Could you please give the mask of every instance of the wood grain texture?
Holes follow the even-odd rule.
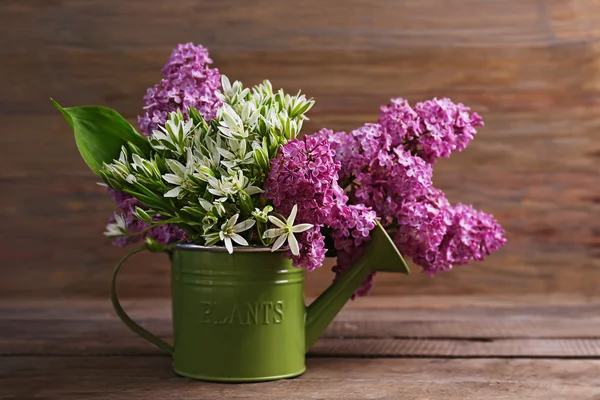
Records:
[[[406,399],[480,400],[519,399],[542,400],[550,399],[591,400],[600,398],[600,360],[496,360],[392,359],[308,359],[306,374],[294,379],[246,385],[232,385],[201,382],[175,377],[171,370],[169,357],[0,357],[0,398],[11,399],[126,399],[162,400],[195,398],[208,399],[239,398],[269,400],[292,399]]]
[[[107,301],[89,298],[78,301],[60,300],[5,300],[0,303],[0,399],[49,399],[177,399],[190,398],[213,399],[232,398],[263,399],[402,399],[567,399],[600,399],[600,340],[593,336],[600,301],[579,296],[525,296],[521,298],[488,296],[416,297],[371,298],[367,307],[353,303],[341,313],[325,336],[314,346],[307,360],[307,372],[298,378],[257,384],[215,384],[176,377],[172,371],[170,358],[129,333],[112,312]],[[169,304],[165,299],[128,301],[125,305],[133,316],[155,332],[168,335]],[[461,322],[465,328],[452,338],[456,331],[451,329],[442,337],[435,329],[427,329],[433,322]],[[402,337],[402,322],[406,327],[423,325],[424,329],[412,331],[414,338]],[[555,338],[549,337],[536,322],[554,323]],[[521,330],[506,330],[503,321],[509,324],[524,320]],[[473,324],[483,319],[491,324],[488,328]],[[367,322],[356,329],[355,323]]]
[[[507,231],[509,244],[485,262],[431,279],[417,272],[410,277],[381,275],[376,283],[373,295],[415,294],[419,295],[553,293],[597,295],[600,271],[600,4],[590,0],[423,1],[309,0],[304,2],[227,0],[217,1],[178,0],[167,4],[159,1],[5,0],[0,3],[0,23],[6,35],[0,35],[0,123],[4,128],[0,140],[0,270],[0,297],[106,296],[110,269],[123,250],[110,248],[100,234],[113,206],[79,158],[70,130],[48,103],[50,95],[65,105],[100,104],[115,108],[134,122],[141,108],[144,90],[158,81],[160,70],[175,43],[192,41],[206,45],[221,71],[250,85],[269,77],[275,86],[294,91],[299,88],[317,100],[305,132],[325,127],[347,131],[377,118],[378,107],[391,97],[404,96],[412,102],[445,95],[469,105],[485,117],[486,125],[468,150],[436,165],[434,179],[453,202],[471,203],[496,215]],[[123,275],[123,290],[131,297],[168,296],[168,265],[163,257],[144,257],[132,262]],[[308,295],[315,296],[331,282],[330,264],[309,276]]]
[[[600,353],[600,300],[552,304],[522,305],[456,305],[436,306],[434,301],[424,302],[417,306],[403,305],[402,298],[397,298],[393,305],[380,302],[375,307],[353,306],[342,311],[310,352],[312,356],[365,357],[451,357],[600,358]],[[55,356],[160,355],[160,351],[128,331],[112,310],[108,301],[86,300],[74,302],[12,302],[0,306],[0,356],[38,355]],[[125,303],[125,307],[133,318],[156,335],[172,341],[169,301],[144,300]]]

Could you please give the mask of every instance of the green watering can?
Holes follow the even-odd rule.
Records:
[[[366,277],[373,271],[398,272],[408,273],[408,267],[383,227],[378,224],[361,258],[307,308],[304,301],[304,269],[292,267],[291,260],[284,258],[280,252],[272,252],[267,248],[236,248],[232,255],[223,248],[185,244],[174,247],[170,252],[172,268],[172,309],[174,342],[171,346],[136,323],[127,315],[119,303],[115,288],[118,271],[126,258],[144,249],[137,249],[120,261],[113,274],[111,286],[111,299],[116,313],[131,330],[173,357],[173,369],[178,375],[201,380],[227,382],[253,382],[295,377],[305,372],[305,354],[330,323]]]

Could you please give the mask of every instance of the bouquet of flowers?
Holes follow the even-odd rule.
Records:
[[[231,254],[236,246],[266,246],[275,251],[283,247],[295,266],[312,270],[320,266],[326,256],[337,256],[337,264],[333,269],[337,277],[359,256],[377,223],[381,223],[392,236],[399,250],[432,275],[485,257],[505,243],[504,232],[493,217],[464,204],[451,205],[442,191],[432,185],[432,168],[437,159],[465,149],[484,121],[467,107],[445,98],[425,101],[411,107],[406,100],[398,98],[383,106],[377,123],[368,123],[348,133],[325,129],[299,137],[306,114],[315,103],[299,92],[295,95],[274,90],[269,80],[248,89],[238,81],[232,82],[213,67],[206,48],[189,43],[177,46],[162,71],[163,79],[146,93],[144,112],[138,119],[141,135],[114,111],[100,107],[58,107],[75,130],[78,147],[87,164],[100,176],[117,202],[117,209],[111,218],[105,233],[120,247],[143,239],[150,248],[159,250],[180,243],[194,243],[206,246],[224,246]],[[365,295],[372,286],[373,276],[369,276],[355,295]],[[89,122],[95,120],[115,128],[100,130]]]

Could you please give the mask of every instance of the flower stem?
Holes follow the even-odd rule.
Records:
[[[343,188],[341,189],[345,189],[352,184],[356,182],[354,182],[355,177],[352,175],[345,181],[340,185]]]
[[[261,228],[261,223],[257,222],[256,226],[257,228],[258,236],[261,242],[265,247],[269,247],[269,244],[266,243],[263,238],[263,231]]]
[[[185,222],[182,220],[160,220],[158,221],[153,221],[151,225],[148,227],[136,232],[127,232],[129,233],[122,235],[125,236],[132,237],[140,235],[145,233],[157,226],[173,223],[177,223],[177,224]]]

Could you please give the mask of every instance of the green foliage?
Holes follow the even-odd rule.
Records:
[[[278,155],[280,146],[297,136],[306,118],[304,114],[315,103],[302,95],[290,96],[281,91],[274,93],[268,80],[252,89],[242,87],[240,82],[232,83],[223,75],[221,92],[217,94],[223,102],[215,120],[206,122],[195,108],[188,109],[189,118],[185,119],[181,111],[171,113],[165,125],[154,131],[147,141],[142,138],[145,146],[129,141],[119,143],[119,149],[115,152],[116,141],[108,138],[110,152],[92,161],[101,164],[98,173],[111,188],[131,194],[151,209],[150,211],[136,210],[136,217],[147,223],[156,224],[172,221],[190,233],[194,241],[202,237],[207,245],[223,242],[230,251],[234,242],[240,245],[273,243],[275,236],[263,237],[269,213],[272,209],[260,195],[270,168],[270,160]],[[154,222],[153,215],[158,213],[163,220]]]
[[[150,147],[146,139],[137,133],[129,123],[115,111],[104,107],[96,106],[88,106],[64,108],[51,98],[52,104],[61,112],[74,131],[76,142],[81,155],[89,167],[94,173],[98,174],[103,164],[112,162],[116,158],[118,158],[123,146],[134,148],[137,153],[146,155],[150,152]]]

